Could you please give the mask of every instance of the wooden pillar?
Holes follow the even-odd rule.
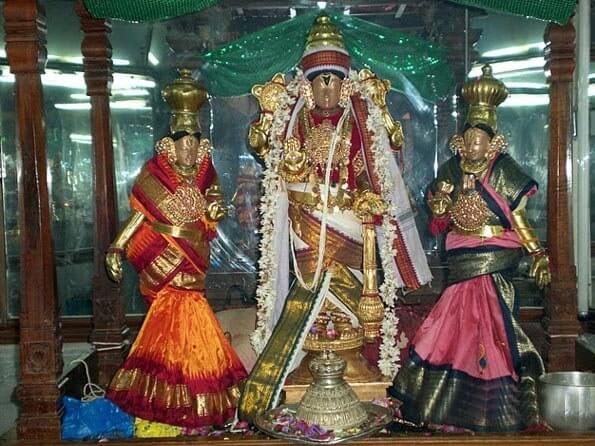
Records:
[[[570,150],[571,96],[575,58],[574,54],[576,33],[573,25],[570,23],[564,26],[549,24],[545,33],[546,51],[546,71],[548,75],[550,103],[549,133],[550,137],[547,196],[548,203],[547,208],[548,223],[547,232],[547,246],[550,256],[552,275],[552,282],[546,294],[545,313],[543,324],[546,334],[543,355],[549,371],[573,370],[575,366],[575,342],[580,329],[577,319],[577,309],[576,276],[573,256],[567,171]]]
[[[60,439],[60,392],[56,382],[62,371],[61,340],[59,334],[59,323],[47,179],[46,146],[43,93],[40,74],[44,71],[47,56],[45,10],[36,0],[7,0],[4,5],[6,50],[11,72],[15,74],[15,104],[17,121],[19,226],[20,236],[21,303],[20,324],[20,381],[17,388],[20,411],[17,423],[18,435],[21,439]]]
[[[96,343],[121,344],[126,338],[127,334],[124,309],[119,286],[108,278],[104,264],[105,253],[116,235],[118,227],[117,205],[115,184],[113,148],[109,101],[112,79],[112,50],[108,35],[112,32],[110,20],[91,18],[82,1],[78,0],[75,5],[75,9],[80,18],[82,30],[84,34],[81,47],[88,95],[91,102],[91,129],[93,153],[94,202],[95,229],[93,295],[93,327],[90,341]],[[122,362],[124,349],[117,349],[98,351],[99,385],[107,385]],[[102,344],[96,346],[101,349]]]

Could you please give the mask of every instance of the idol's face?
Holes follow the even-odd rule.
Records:
[[[187,135],[175,141],[176,162],[179,166],[184,167],[191,167],[196,165],[198,159],[199,145],[199,140],[196,136],[192,135]]]
[[[463,158],[472,161],[482,161],[487,157],[490,147],[489,145],[490,141],[490,137],[488,133],[481,129],[477,128],[470,128],[463,135],[465,144],[462,153]]]
[[[323,73],[312,79],[312,86],[313,96],[316,107],[325,110],[330,110],[336,108],[339,104],[341,85],[341,79],[336,75],[332,73]]]

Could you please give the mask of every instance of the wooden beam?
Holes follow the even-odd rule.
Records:
[[[20,403],[20,412],[16,427],[20,439],[47,439],[58,440],[60,436],[60,392],[56,382],[62,371],[61,341],[58,329],[58,311],[47,179],[46,146],[43,93],[40,75],[44,70],[47,55],[45,9],[35,0],[7,0],[4,5],[6,50],[11,72],[15,74],[15,105],[17,120],[17,134],[19,170],[18,179],[21,291],[20,336],[20,381],[17,387],[17,397]]]
[[[542,354],[549,371],[570,370],[575,369],[575,344],[580,328],[577,318],[577,308],[576,275],[573,254],[570,218],[569,191],[567,173],[570,145],[571,99],[573,75],[575,64],[575,43],[576,33],[573,25],[570,23],[564,26],[549,23],[545,33],[546,76],[548,75],[550,103],[549,132],[550,141],[548,170],[547,207],[548,224],[547,229],[547,246],[550,256],[550,263],[552,274],[552,283],[546,294],[544,325],[546,337]]]
[[[109,100],[113,78],[112,49],[109,39],[111,24],[109,20],[92,18],[81,0],[75,2],[75,10],[79,17],[83,34],[81,49],[83,55],[84,75],[91,104],[90,116],[93,154],[94,208],[95,224],[93,293],[92,297],[93,311],[93,328],[90,342],[122,345],[126,338],[126,331],[124,308],[119,286],[108,278],[104,264],[105,253],[116,235],[118,227],[113,149]],[[99,385],[107,385],[123,360],[124,348],[98,351]]]

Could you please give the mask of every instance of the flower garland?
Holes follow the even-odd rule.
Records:
[[[382,225],[383,237],[379,244],[379,248],[384,277],[383,283],[379,287],[380,296],[385,306],[384,315],[381,327],[382,339],[379,356],[378,367],[385,376],[394,377],[400,368],[400,351],[396,344],[399,320],[395,313],[395,305],[399,288],[395,273],[394,257],[398,254],[394,248],[395,234],[391,216],[397,215],[397,206],[392,199],[391,192],[395,187],[389,168],[390,158],[392,153],[381,110],[371,99],[371,92],[366,88],[365,83],[360,83],[357,74],[353,69],[350,73],[350,78],[354,84],[355,89],[366,101],[368,109],[368,115],[366,127],[370,133],[372,141],[371,149],[374,155],[374,168],[380,184],[380,193],[382,198],[388,206],[388,217],[383,218]]]
[[[274,236],[275,232],[274,223],[279,204],[278,195],[281,185],[278,169],[283,153],[283,134],[290,119],[290,112],[296,100],[299,82],[302,77],[300,73],[291,81],[283,92],[279,94],[278,99],[279,105],[273,115],[273,119],[269,136],[270,151],[265,158],[265,169],[263,179],[263,191],[260,208],[261,218],[261,233],[259,269],[260,273],[258,285],[256,292],[257,304],[257,318],[256,328],[250,337],[251,344],[257,355],[262,352],[271,334],[269,323],[271,319],[276,296],[276,281],[275,272],[278,267],[275,258]]]

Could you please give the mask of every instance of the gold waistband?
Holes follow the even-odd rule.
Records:
[[[504,228],[499,225],[485,225],[479,229],[475,231],[468,231],[470,232],[463,231],[455,226],[455,232],[464,235],[468,235],[475,236],[483,238],[489,238],[499,236],[504,233]]]
[[[205,274],[192,274],[183,272],[179,272],[175,276],[170,283],[170,285],[175,287],[184,289],[201,290],[201,291],[205,289]]]
[[[152,228],[157,232],[167,235],[188,240],[195,240],[199,237],[199,233],[195,230],[186,229],[178,226],[174,226],[165,224],[157,221],[152,222]]]
[[[322,210],[322,202],[321,197],[310,192],[304,192],[288,190],[288,196],[289,200],[292,204],[297,205],[309,210]],[[329,194],[328,209],[332,213],[333,208],[337,207],[341,210],[351,210],[353,201],[351,193],[346,193],[339,199],[331,194]]]

